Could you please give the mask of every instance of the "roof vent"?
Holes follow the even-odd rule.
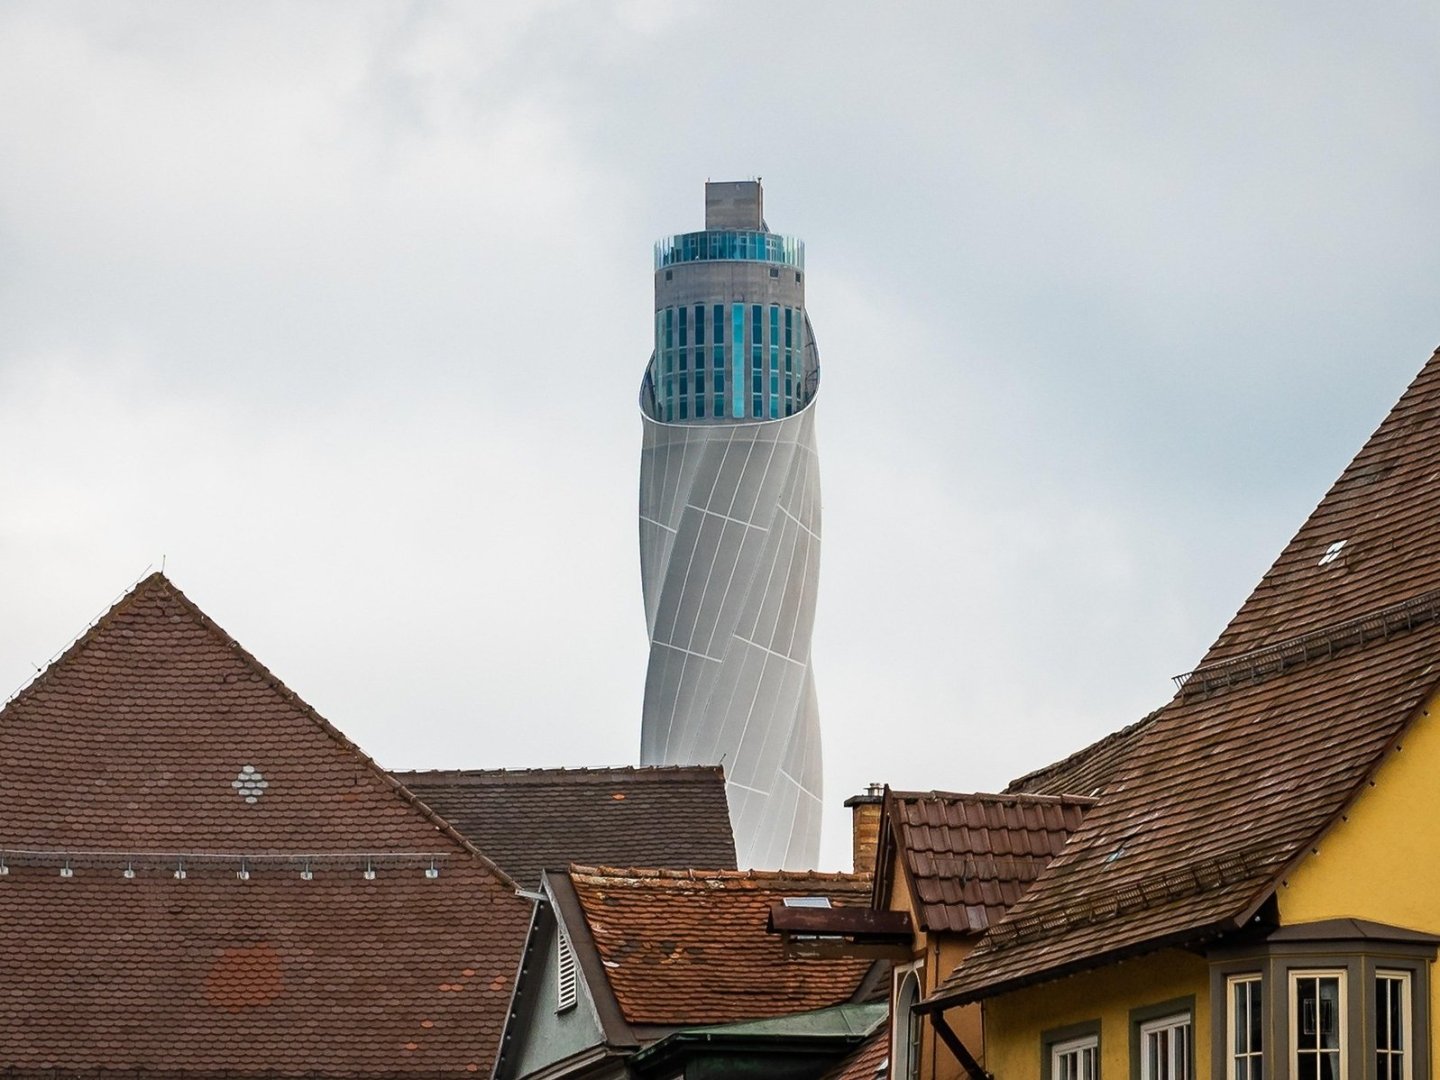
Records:
[[[1346,540],[1340,540],[1330,545],[1324,554],[1320,559],[1318,565],[1323,566],[1327,565],[1335,561],[1339,557],[1347,542]]]
[[[574,1007],[577,1003],[577,983],[576,956],[563,927],[557,927],[557,996],[556,1013],[562,1012]]]

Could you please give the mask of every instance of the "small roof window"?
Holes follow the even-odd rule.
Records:
[[[792,896],[783,898],[783,905],[788,908],[813,908],[828,909],[832,907],[829,897],[820,896],[800,897]]]
[[[1335,561],[1339,557],[1347,542],[1346,540],[1340,540],[1329,545],[1324,554],[1320,559],[1318,565],[1323,566],[1327,565]]]

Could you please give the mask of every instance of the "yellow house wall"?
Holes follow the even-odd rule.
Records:
[[[1282,925],[1336,918],[1357,918],[1440,934],[1440,696],[1439,692],[1428,701],[1399,744],[1377,772],[1374,787],[1365,789],[1346,814],[1287,878],[1276,894]],[[1431,974],[1431,1017],[1440,1016],[1440,979]],[[1440,1056],[1431,1037],[1431,1076],[1440,1065]]]
[[[1277,893],[1282,924],[1351,916],[1440,934],[1440,716],[1436,716],[1440,697],[1432,698],[1376,775],[1375,786],[1363,792],[1345,816],[1322,839],[1316,850],[1297,866]]]
[[[1053,1029],[1099,1020],[1100,1024],[1100,1075],[1107,1080],[1127,1080],[1131,1076],[1130,1047],[1131,1010],[1186,997],[1194,996],[1194,1052],[1197,1078],[1210,1076],[1210,1046],[1209,967],[1204,959],[1189,953],[1171,950],[991,999],[984,1004],[987,1059],[984,1066],[998,1080],[1035,1080],[1041,1076],[1042,1034]]]

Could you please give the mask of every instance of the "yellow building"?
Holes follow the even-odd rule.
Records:
[[[983,1071],[999,1080],[1190,1080],[1428,1080],[1439,1066],[1430,1018],[1437,1003],[1431,974],[1440,934],[1440,360],[1437,353],[1312,514],[1168,705],[1136,726],[1057,767],[1017,782],[1022,789],[1099,796],[1054,859],[943,981],[914,1008],[943,1027],[978,1007],[983,1017]]]

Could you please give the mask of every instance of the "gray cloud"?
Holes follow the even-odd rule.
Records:
[[[699,223],[702,179],[765,176],[771,225],[808,240],[811,308],[826,365],[820,424],[827,535],[816,650],[831,805],[826,860],[845,861],[843,797],[873,778],[912,787],[993,787],[1160,704],[1421,363],[1437,339],[1436,88],[1431,70],[1440,21],[1431,5],[1213,5],[1183,12],[1145,4],[729,5],[549,2],[518,4],[9,4],[0,13],[0,673],[15,686],[162,552],[181,587],[366,749],[393,766],[619,763],[636,755],[645,651],[634,536],[639,434],[634,395],[649,346],[649,241]]]

